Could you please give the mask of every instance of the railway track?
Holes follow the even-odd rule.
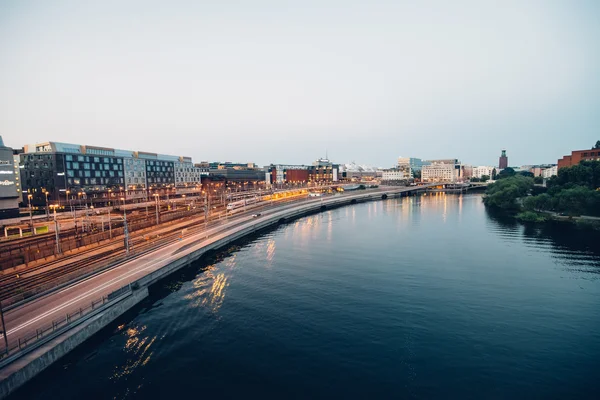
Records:
[[[31,268],[17,275],[8,275],[0,276],[0,300],[4,301],[9,300],[9,304],[53,288],[62,284],[77,280],[83,276],[116,267],[180,240],[184,229],[183,237],[189,237],[197,234],[205,230],[203,217],[198,217],[183,225],[179,222],[169,229],[162,231],[153,238],[148,239],[148,233],[143,231],[133,234],[129,241],[134,252],[126,258],[124,244],[119,243],[123,236],[115,238],[111,241],[99,246]],[[235,214],[232,219],[241,217],[248,214],[275,208],[282,210],[294,205],[298,199],[290,199],[276,204],[264,204],[253,207],[245,212],[241,211]],[[210,220],[207,227],[213,227],[221,224],[224,220]],[[71,263],[63,264],[70,259],[74,259]],[[105,250],[98,253],[101,248]]]

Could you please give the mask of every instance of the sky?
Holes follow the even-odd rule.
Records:
[[[600,1],[557,0],[453,1],[310,0],[296,1],[105,1],[0,0],[0,132],[7,146],[20,147],[28,143],[56,141],[187,156],[202,161],[308,164],[327,153],[332,162],[392,166],[400,155],[426,159],[457,158],[470,165],[496,165],[502,148],[507,150],[510,165],[553,163],[572,150],[590,148],[600,137]]]

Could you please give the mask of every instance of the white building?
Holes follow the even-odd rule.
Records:
[[[552,166],[552,167],[545,169],[542,172],[542,176],[544,179],[548,179],[553,176],[557,175],[558,166]]]
[[[462,179],[461,166],[458,160],[451,160],[454,162],[444,162],[432,163],[431,165],[423,166],[421,172],[421,180],[424,182],[456,182]]]
[[[410,178],[410,174],[406,174],[405,170],[400,169],[396,168],[391,168],[393,169],[384,169],[382,172],[382,181],[397,181],[406,180]]]
[[[175,186],[178,187],[194,186],[200,184],[202,175],[206,174],[205,169],[194,166],[190,157],[180,157],[179,161],[174,163],[175,179]]]
[[[482,176],[486,175],[491,179],[493,175],[493,171],[495,168],[491,166],[476,166],[478,167],[473,167],[472,172],[472,177],[475,178],[481,179]]]

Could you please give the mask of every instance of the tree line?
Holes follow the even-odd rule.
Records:
[[[524,211],[526,219],[533,219],[540,220],[544,218],[538,214],[536,219],[534,213],[545,212],[556,212],[574,216],[581,215],[600,216],[600,161],[582,161],[580,164],[562,168],[558,171],[558,175],[551,178],[547,181],[547,189],[545,193],[538,193],[538,188],[534,186],[534,179],[528,176],[509,171],[505,174],[506,168],[498,176],[498,180],[487,188],[484,198],[484,203],[488,206],[514,212]]]

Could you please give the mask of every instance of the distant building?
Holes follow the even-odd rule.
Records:
[[[0,218],[13,218],[19,216],[19,195],[17,191],[18,176],[15,172],[13,149],[5,146],[1,137],[0,138]]]
[[[20,177],[23,194],[23,201],[27,202],[30,194],[33,206],[45,206],[49,200],[64,205],[78,200],[89,199],[92,204],[105,204],[123,199],[127,200],[136,199],[140,200],[149,198],[150,193],[163,195],[178,193],[176,187],[182,187],[199,185],[202,172],[192,164],[191,158],[153,153],[57,142],[46,142],[24,146],[23,153],[19,154],[20,164]]]
[[[463,179],[462,172],[462,167],[460,163],[457,159],[447,159],[445,160],[431,160],[431,165],[423,166],[421,172],[421,180],[424,182],[456,182]]]
[[[553,176],[557,175],[558,169],[558,165],[557,167],[556,165],[551,167],[543,170],[541,175],[544,179],[548,179]]]
[[[339,166],[325,159],[320,159],[311,165],[292,165],[272,164],[266,167],[264,173],[266,184],[298,182],[300,183],[311,182],[337,182],[339,179]]]
[[[382,183],[387,182],[392,182],[403,181],[407,180],[412,176],[406,171],[410,171],[410,168],[405,169],[395,168],[387,169],[382,170],[382,178],[381,176]]]
[[[499,159],[499,169],[504,169],[508,167],[508,158],[506,155],[506,150],[503,149],[501,153],[501,155]]]
[[[421,170],[423,166],[432,164],[428,161],[424,161],[419,158],[405,157],[399,157],[398,160],[397,166],[400,167],[406,167],[406,166],[410,167],[411,171],[419,171]]]
[[[473,173],[472,177],[475,178],[481,179],[484,175],[489,177],[490,179],[492,178],[495,167],[489,166],[476,166],[478,167],[473,167]]]
[[[339,172],[342,178],[348,180],[364,180],[375,179],[379,173],[377,168],[365,165],[359,165],[353,162],[349,164],[343,164],[339,166]]]
[[[462,170],[463,177],[464,179],[468,179],[472,177],[473,175],[473,169],[474,167],[470,165],[463,165],[462,168],[463,172]]]
[[[600,149],[591,149],[589,150],[584,150],[572,151],[571,155],[564,156],[563,158],[559,159],[557,167],[558,169],[571,166],[576,165],[585,160],[596,160],[600,161]]]

